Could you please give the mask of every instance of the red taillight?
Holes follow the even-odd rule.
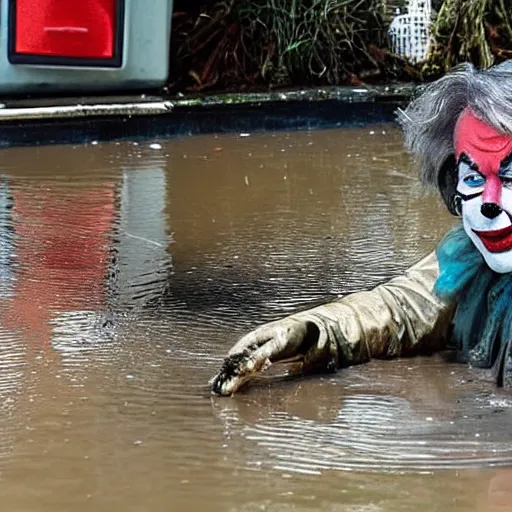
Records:
[[[14,4],[10,11],[14,25],[10,35],[13,39],[10,45],[11,55],[76,59],[97,60],[111,60],[115,58],[118,49],[116,43],[119,39],[118,12],[121,3],[117,0],[11,0]]]

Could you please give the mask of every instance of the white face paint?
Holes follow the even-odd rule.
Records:
[[[470,238],[481,253],[489,267],[497,273],[505,273],[512,272],[512,163],[500,168],[498,172],[489,171],[485,172],[480,171],[473,165],[466,161],[460,161],[458,168],[458,179],[457,192],[462,196],[462,216],[464,229]]]

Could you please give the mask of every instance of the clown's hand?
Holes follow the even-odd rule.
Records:
[[[221,395],[231,395],[241,388],[248,381],[269,367],[272,363],[285,362],[298,362],[302,372],[307,373],[321,369],[335,369],[336,364],[333,360],[329,343],[316,324],[299,315],[295,315],[263,325],[241,338],[229,352],[220,370],[210,382],[213,393]]]

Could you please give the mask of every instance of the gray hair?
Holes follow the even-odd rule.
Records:
[[[406,109],[398,111],[398,121],[404,131],[406,147],[417,159],[420,167],[419,171],[421,180],[428,185],[438,186],[440,171],[449,158],[453,158],[454,152],[453,136],[456,123],[461,113],[467,108],[478,118],[502,133],[512,135],[512,59],[497,66],[484,70],[477,70],[470,64],[463,64],[433,83],[429,84],[417,98],[412,101]]]

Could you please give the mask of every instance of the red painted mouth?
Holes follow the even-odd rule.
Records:
[[[487,250],[494,253],[504,252],[512,249],[512,225],[501,229],[488,231],[479,231],[473,230],[474,232],[482,241]]]

